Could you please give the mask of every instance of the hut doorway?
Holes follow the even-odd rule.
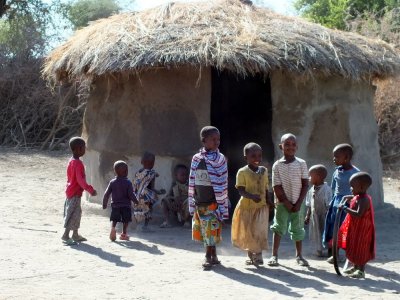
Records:
[[[212,73],[211,118],[212,125],[218,127],[221,133],[221,141],[220,150],[228,157],[229,179],[229,197],[234,208],[240,197],[235,188],[236,174],[239,168],[245,165],[243,154],[243,146],[249,142],[255,142],[261,145],[263,149],[263,160],[268,164],[269,172],[274,158],[271,128],[272,124],[272,113],[271,86],[269,78],[265,78],[261,76],[255,76],[242,78],[226,71],[221,72],[213,68]]]

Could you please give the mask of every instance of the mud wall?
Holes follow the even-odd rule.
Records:
[[[199,130],[210,122],[210,115],[211,83],[210,70],[204,70],[200,73],[198,69],[188,67],[177,69],[162,69],[144,72],[138,76],[111,78],[100,78],[95,82],[88,102],[84,120],[83,136],[87,139],[87,153],[84,158],[87,165],[87,179],[98,191],[100,196],[105,189],[109,180],[114,176],[112,168],[114,161],[121,159],[127,161],[130,167],[129,178],[141,167],[140,162],[141,154],[147,150],[156,154],[156,160],[155,169],[160,175],[156,182],[156,187],[168,189],[171,183],[171,173],[174,166],[178,163],[190,164],[191,156],[200,148]],[[95,201],[100,201],[102,197],[98,196]]]
[[[298,156],[306,160],[309,167],[314,164],[322,163],[329,169],[329,176],[327,180],[329,184],[335,167],[332,160],[332,150],[336,144],[349,143],[354,146],[354,154],[353,163],[362,170],[371,173],[373,180],[373,184],[369,190],[376,206],[383,202],[382,176],[382,167],[379,152],[377,125],[373,113],[373,101],[376,88],[367,82],[356,82],[338,77],[306,79],[287,75],[281,72],[274,72],[271,77],[273,116],[272,135],[276,145],[275,152],[276,158],[281,155],[278,145],[281,135],[289,131],[298,137]]]

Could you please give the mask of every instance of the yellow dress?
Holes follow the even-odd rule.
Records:
[[[266,201],[268,186],[268,173],[266,167],[259,167],[257,172],[252,171],[248,166],[246,166],[238,170],[236,182],[236,187],[244,187],[247,192],[260,195],[261,201],[257,203],[250,199],[241,197],[235,209],[233,216],[231,237],[233,245],[243,250],[255,253],[260,253],[264,250],[268,250],[268,234],[269,208]]]

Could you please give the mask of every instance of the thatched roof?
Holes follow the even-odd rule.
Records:
[[[389,76],[400,71],[400,57],[390,45],[382,41],[369,39],[353,33],[331,30],[300,18],[279,15],[267,9],[241,3],[239,0],[211,0],[207,2],[185,3],[172,3],[143,11],[120,14],[97,21],[75,33],[67,42],[50,53],[44,65],[44,75],[53,80],[81,80],[114,73],[127,72],[139,72],[144,69],[167,66],[171,67],[184,65],[203,66],[212,66],[222,70],[229,70],[243,76],[258,73],[267,74],[274,70],[285,70],[289,72],[308,75],[320,74],[325,75],[338,75],[357,80]]]

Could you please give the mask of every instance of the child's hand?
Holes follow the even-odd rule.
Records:
[[[257,203],[258,203],[262,200],[261,199],[260,195],[253,194],[252,196],[252,200]]]
[[[306,216],[304,222],[305,225],[308,225],[310,220],[310,216]]]
[[[106,209],[107,207],[107,205],[105,204],[103,204],[103,209]]]
[[[292,210],[292,212],[298,212],[299,211],[301,206],[300,207],[299,202],[297,202],[297,203],[293,205]]]
[[[90,195],[94,196],[97,196],[97,191],[95,190],[92,191],[94,192]]]

